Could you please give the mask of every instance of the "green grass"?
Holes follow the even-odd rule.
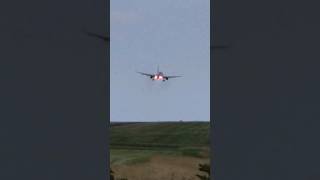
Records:
[[[144,162],[148,160],[154,153],[155,152],[145,150],[141,151],[137,150],[123,150],[117,149],[115,150],[111,149],[110,151],[111,157],[110,162],[115,165],[116,164],[134,164]]]
[[[110,130],[111,130],[110,157],[111,164],[135,164],[148,161],[149,158],[156,154],[175,156],[183,156],[202,157],[207,158],[203,149],[209,147],[209,129],[210,127],[209,122],[167,122],[163,123],[130,123],[112,124]]]
[[[144,146],[148,147],[150,146],[162,148],[169,148],[191,146],[209,146],[209,122],[185,122],[181,123],[175,122],[173,123],[167,122],[165,123],[144,123],[126,124],[114,126],[111,126],[111,139],[110,146],[138,146],[142,147]]]

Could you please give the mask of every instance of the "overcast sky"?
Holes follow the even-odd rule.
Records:
[[[210,17],[209,0],[138,0],[134,1],[130,0],[111,0],[111,17],[110,25],[111,29],[110,56],[110,94],[110,110],[111,121],[162,121],[193,120],[208,121],[210,114],[210,36]],[[158,64],[161,70],[166,75],[182,75],[182,78],[171,79],[165,82],[153,82],[147,77],[136,73],[136,71],[140,71],[148,73],[155,73]]]

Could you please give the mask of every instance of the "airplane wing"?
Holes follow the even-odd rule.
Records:
[[[85,33],[89,36],[95,37],[101,39],[103,39],[101,40],[108,42],[106,41],[110,41],[110,38],[105,36],[104,36],[94,33],[84,30],[83,29],[84,33]]]
[[[138,73],[146,76],[153,77],[155,75],[146,73],[140,72],[136,72]]]
[[[103,36],[93,33],[87,32],[87,35],[98,38],[102,39],[104,41],[108,41],[111,40],[107,37]]]
[[[183,76],[164,76],[165,79],[174,78],[181,77]]]

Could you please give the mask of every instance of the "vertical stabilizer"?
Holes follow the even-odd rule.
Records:
[[[159,64],[157,67],[157,73],[159,73]]]

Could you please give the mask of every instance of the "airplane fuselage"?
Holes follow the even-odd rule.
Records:
[[[158,80],[163,81],[168,80],[163,76],[165,75],[161,72],[159,72],[157,73],[150,78],[153,80]]]

